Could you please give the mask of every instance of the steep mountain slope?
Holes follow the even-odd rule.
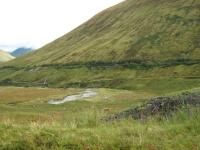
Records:
[[[18,48],[9,54],[13,55],[11,56],[18,57],[24,55],[32,51],[34,49],[30,48],[23,47],[19,48]]]
[[[10,55],[10,54],[1,50],[0,51],[0,62],[6,62],[11,60],[15,58],[14,57]]]
[[[42,85],[54,87],[106,87],[139,90],[144,90],[166,91],[166,89],[171,91],[176,90],[180,90],[192,88],[200,86],[200,6],[200,0],[127,0],[98,14],[88,21],[74,30],[60,38],[38,50],[16,59],[1,65],[0,74],[0,84],[5,85],[12,85],[40,86]]]
[[[45,46],[38,51],[22,58],[14,60],[10,65],[34,65],[58,63],[82,63],[96,61],[106,62],[117,61],[137,60],[148,61],[164,61],[180,59],[188,59],[193,60],[200,59],[200,8],[200,0],[141,0],[127,0],[119,4],[100,13],[76,29],[53,42]]]

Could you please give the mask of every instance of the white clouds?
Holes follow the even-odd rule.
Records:
[[[106,8],[124,0],[0,0],[0,49],[10,50],[17,47],[22,46],[32,46],[37,48],[59,37],[68,32],[82,23],[100,11]]]

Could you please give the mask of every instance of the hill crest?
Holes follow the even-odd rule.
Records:
[[[6,62],[11,60],[15,58],[16,57],[14,57],[8,53],[2,50],[0,50],[0,62]]]
[[[8,63],[8,65],[20,65],[24,66],[29,65],[59,64],[78,63],[101,62],[114,62],[134,60],[156,62],[163,62],[171,60],[178,60],[182,59],[187,60],[200,60],[200,47],[199,43],[200,39],[200,11],[198,7],[200,4],[200,0],[193,1],[193,0],[166,1],[162,0],[158,1],[154,0],[127,0],[119,4],[103,11],[92,18],[88,21],[69,33],[51,43],[50,43],[38,50],[25,56]]]

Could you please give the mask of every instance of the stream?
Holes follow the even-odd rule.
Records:
[[[83,100],[85,99],[94,97],[98,95],[98,93],[93,91],[89,89],[88,89],[83,92],[79,94],[67,96],[62,99],[52,100],[49,101],[48,104],[56,105],[63,104],[67,102],[79,100]]]

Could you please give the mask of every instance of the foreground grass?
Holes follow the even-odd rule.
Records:
[[[70,122],[66,122],[65,124],[59,124],[55,122],[51,124],[43,124],[33,123],[28,125],[28,126],[16,124],[13,122],[5,122],[0,124],[0,150],[6,149],[15,150],[21,149],[25,150],[30,149],[60,149],[58,150],[67,149],[97,149],[101,150],[116,149],[128,150],[133,149],[146,150],[167,150],[171,149],[182,150],[198,150],[200,147],[199,140],[200,142],[200,109],[194,109],[189,113],[186,111],[181,111],[175,114],[172,118],[158,119],[152,119],[147,122],[141,122],[130,120],[124,120],[119,122],[107,123],[99,122],[99,119],[94,116],[91,111],[90,117],[86,116],[83,117],[82,120],[74,120]]]
[[[44,150],[48,149],[57,150],[63,150],[67,149],[74,150],[119,150],[128,150],[132,149],[147,150],[167,150],[171,149],[182,150],[198,150],[200,147],[200,112],[199,108],[188,109],[182,110],[176,113],[171,117],[167,118],[155,117],[147,120],[137,121],[129,119],[113,122],[105,122],[100,119],[105,116],[122,111],[130,107],[133,107],[142,103],[151,97],[156,95],[155,93],[143,92],[136,92],[124,90],[102,89],[92,89],[99,93],[96,97],[82,101],[71,102],[56,106],[47,104],[48,99],[61,97],[79,92],[85,89],[50,89],[28,88],[4,87],[0,87],[0,97],[0,150]],[[190,91],[199,91],[198,88]],[[23,102],[19,100],[23,98]],[[29,97],[33,95],[32,99]]]

